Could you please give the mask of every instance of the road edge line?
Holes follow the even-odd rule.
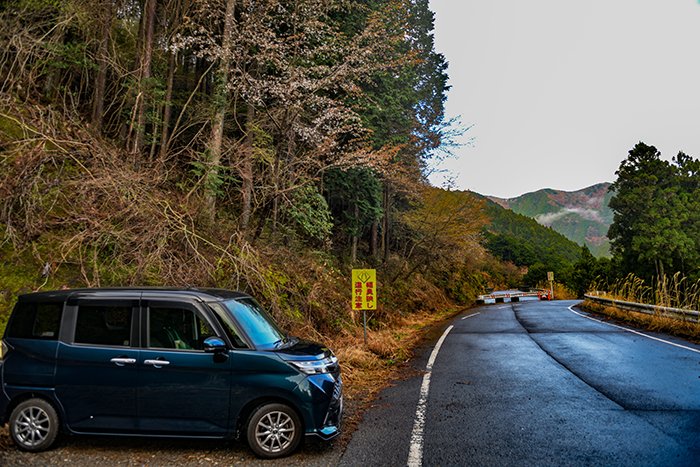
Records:
[[[461,320],[466,320],[464,319],[470,318],[475,316],[480,315],[480,312],[476,312],[476,313],[461,318]]]
[[[431,354],[426,367],[426,371],[421,386],[419,400],[417,406],[414,424],[411,436],[411,441],[407,465],[410,467],[421,467],[422,463],[423,441],[423,435],[425,423],[425,419],[432,368],[442,345],[449,332],[453,329],[454,325],[450,325],[441,336]]]
[[[614,324],[599,320],[575,311],[572,308],[573,305],[568,307],[569,311],[575,314],[588,319],[604,324],[641,336],[676,347],[691,351],[691,352],[700,353],[700,350],[689,347],[669,341],[648,335],[638,331]]]

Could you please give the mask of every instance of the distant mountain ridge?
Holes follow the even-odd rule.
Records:
[[[611,183],[601,183],[583,189],[571,192],[549,189],[544,189],[507,199],[495,197],[487,197],[492,201],[519,214],[533,218],[543,225],[548,226],[580,245],[587,245],[594,255],[600,257],[609,255],[610,244],[606,234],[613,220],[613,214],[609,206],[609,202],[612,195],[609,189]]]

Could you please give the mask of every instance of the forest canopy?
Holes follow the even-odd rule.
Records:
[[[148,173],[155,185],[169,189],[172,184],[200,203],[199,213],[211,221],[225,215],[237,219],[237,230],[253,240],[269,231],[320,243],[330,239],[332,210],[349,208],[350,214],[334,215],[336,231],[353,239],[374,230],[386,248],[388,223],[383,220],[394,198],[416,194],[413,187],[424,183],[421,170],[449,131],[442,114],[447,86],[446,61],[433,49],[433,16],[424,0],[355,1],[339,0],[252,1],[238,0],[124,0],[90,1],[14,0],[1,9],[3,94],[24,102],[34,102],[58,108],[71,123],[116,147],[124,164]],[[6,222],[8,236],[20,239],[18,223]],[[7,207],[5,222],[17,212]],[[5,126],[13,126],[8,115]]]

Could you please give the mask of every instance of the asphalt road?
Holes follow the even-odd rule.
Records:
[[[420,444],[422,465],[632,465],[700,465],[700,346],[656,334],[646,334],[685,346],[678,347],[586,318],[567,309],[576,302],[555,301],[511,303],[477,308],[454,320],[433,365],[426,402],[422,438],[415,433],[416,409],[425,375],[418,374],[384,391],[354,435],[340,461],[341,466],[407,465],[411,445]],[[416,364],[418,368],[425,368],[432,346]]]

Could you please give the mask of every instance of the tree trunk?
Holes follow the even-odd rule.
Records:
[[[271,203],[267,202],[263,207],[258,217],[258,221],[257,226],[255,230],[251,244],[258,240],[262,234],[265,224],[271,210]]]
[[[277,229],[277,224],[279,204],[279,194],[281,190],[280,173],[282,164],[281,157],[283,151],[282,140],[277,146],[272,173],[274,190],[272,197],[272,220],[271,233],[274,235]]]
[[[372,258],[376,260],[378,256],[378,239],[379,221],[375,219],[371,226],[371,233],[370,250]]]
[[[124,146],[127,151],[131,151],[134,138],[134,130],[135,132],[137,110],[140,97],[139,93],[140,85],[141,61],[141,51],[143,48],[144,34],[145,36],[146,14],[145,16],[146,7],[145,2],[148,0],[139,0],[139,8],[141,8],[141,14],[139,22],[139,28],[135,50],[135,56],[133,64],[134,75],[136,80],[136,84],[128,88],[126,102],[131,105],[130,116],[127,124],[121,126],[119,134],[120,139],[124,142]]]
[[[157,145],[157,139],[155,136],[159,131],[160,122],[155,121],[152,126],[152,134],[148,159],[149,163],[155,161],[155,157]],[[163,104],[158,105],[157,113],[162,114],[163,112]]]
[[[275,196],[272,203],[272,224],[271,231],[272,235],[275,235],[277,231],[277,225],[279,213],[279,201],[280,197],[279,195],[275,195]]]
[[[142,50],[140,50],[138,92],[134,114],[136,118],[132,151],[136,154],[140,152],[144,144],[145,134],[146,112],[145,114],[148,82],[151,76],[151,69],[153,46],[156,8],[157,4],[156,0],[146,0],[144,7],[143,18],[144,25],[143,32]]]
[[[248,228],[252,211],[253,182],[254,146],[255,107],[251,104],[248,104],[246,117],[247,121],[246,146],[243,152],[243,158],[241,165],[240,173],[242,186],[241,187],[241,213],[239,225],[241,231],[245,232]]]
[[[359,216],[360,214],[359,209],[359,205],[357,201],[355,201],[354,210],[354,219],[355,227],[353,232],[351,246],[351,264],[354,265],[357,259],[357,254],[359,235]]]
[[[168,71],[164,107],[162,119],[162,128],[159,155],[160,161],[163,162],[167,156],[168,148],[169,150],[170,128],[170,122],[172,110],[172,100],[174,81],[174,76],[177,63],[176,60],[176,53],[172,51],[169,55],[168,64]]]
[[[103,8],[101,20],[101,39],[99,44],[97,56],[98,64],[98,70],[95,81],[95,91],[93,97],[91,120],[93,126],[97,132],[101,132],[103,121],[104,105],[106,81],[109,59],[109,39],[113,15],[113,5],[111,0],[103,3]]]
[[[60,69],[55,66],[49,66],[47,76],[44,82],[43,87],[44,95],[46,99],[51,101],[57,98],[57,93],[61,78],[60,75]],[[64,45],[66,36],[65,27],[56,28],[55,38],[51,40],[51,43],[58,45]]]
[[[390,192],[389,181],[385,182],[383,197],[383,214],[382,237],[381,245],[383,253],[383,260],[385,264],[388,260],[390,251],[389,244],[389,236],[390,222],[389,218],[390,206]]]
[[[231,51],[235,21],[235,0],[227,0],[222,41],[222,55],[213,91],[214,113],[211,134],[208,145],[208,166],[205,176],[206,183],[205,196],[206,207],[210,221],[214,220],[216,208],[216,193],[211,184],[219,175],[218,168],[221,163],[221,151],[223,138],[225,117],[228,105],[229,95],[228,86]]]

